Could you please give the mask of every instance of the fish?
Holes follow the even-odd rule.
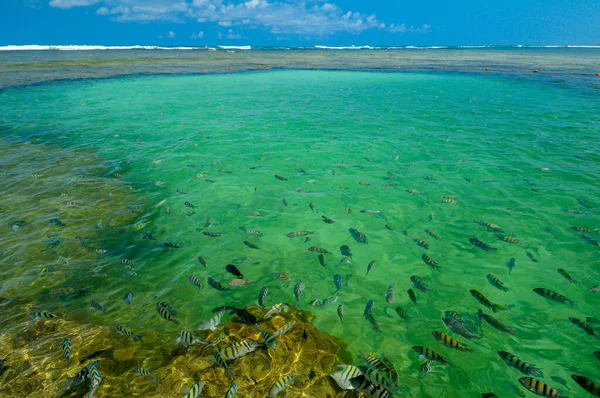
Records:
[[[183,191],[184,190],[177,189],[176,192],[183,195],[187,195],[187,192]]]
[[[422,194],[423,192],[413,188],[411,188],[404,190],[408,193],[413,194]]]
[[[421,371],[419,377],[422,378],[427,374],[432,372],[435,369],[433,365],[432,366],[433,362],[434,361],[428,360],[427,361],[423,363],[421,367]]]
[[[243,340],[231,344],[224,347],[220,350],[222,357],[226,360],[233,360],[250,353],[255,351],[259,348],[261,344],[255,341],[251,340]]]
[[[559,395],[557,390],[542,382],[534,378],[530,377],[523,377],[518,380],[525,388],[537,395],[554,398],[566,398],[566,397]]]
[[[314,212],[315,210],[315,206],[313,202],[310,202],[309,204],[309,208],[312,209],[310,210]]]
[[[272,337],[275,338],[286,333],[290,330],[295,326],[296,322],[297,321],[293,320],[289,322],[288,322],[281,327],[272,334]]]
[[[130,337],[135,341],[140,341],[142,340],[142,336],[133,334],[131,330],[123,324],[118,324],[116,327],[117,331],[121,334],[125,336]]]
[[[274,175],[275,178],[282,181],[288,181],[288,179],[287,178],[280,175]]]
[[[200,289],[204,288],[203,287],[203,283],[201,279],[197,276],[193,274],[191,274],[188,278],[189,282]]]
[[[394,289],[395,281],[392,281],[388,287],[385,293],[385,298],[387,303],[390,304],[393,302],[394,298]]]
[[[371,184],[369,182],[361,181],[360,180],[359,185],[366,186],[370,186]]]
[[[258,304],[261,306],[259,307],[265,308],[264,301],[267,295],[268,291],[268,287],[265,286],[261,288],[261,289],[258,296]]]
[[[343,256],[352,257],[352,253],[350,247],[346,245],[342,245],[341,247],[340,245],[340,252]]]
[[[371,270],[371,269],[378,263],[374,260],[370,262],[367,267],[367,271],[366,274],[368,275]]]
[[[335,274],[333,278],[335,287],[336,287],[336,293],[340,291],[338,290],[341,290],[343,286],[343,280],[341,275],[339,274]]]
[[[342,364],[337,364],[336,367],[337,371],[330,374],[330,375],[342,389],[347,390],[354,389],[350,382],[351,379],[358,377],[363,375],[361,370],[357,367],[352,365]]]
[[[597,286],[590,287],[588,290],[589,292],[594,293],[599,293],[600,291],[600,285],[595,285]]]
[[[349,206],[346,206],[345,209],[344,214],[353,214],[353,212]]]
[[[505,287],[503,283],[499,278],[492,274],[487,274],[486,277],[491,285],[495,287],[500,290],[505,291],[505,292],[509,290]]]
[[[159,245],[169,249],[174,248],[181,248],[181,246],[179,244],[167,242],[161,242]]]
[[[91,307],[101,311],[105,314],[106,314],[106,309],[99,303],[95,300],[92,300],[91,303]]]
[[[297,374],[293,374],[295,375],[289,375],[283,376],[276,381],[269,390],[268,395],[269,397],[273,397],[279,393],[280,392],[284,390],[287,385],[288,384],[296,380],[297,379],[302,378],[305,376]]]
[[[61,227],[65,227],[66,225],[65,223],[60,220],[56,218],[51,218],[50,220],[50,224]]]
[[[391,231],[394,231],[394,228],[391,226],[387,224],[385,224],[385,228]]]
[[[368,242],[366,235],[354,228],[350,228],[349,230],[350,234],[358,243],[362,243],[367,244]]]
[[[450,198],[450,197],[448,198],[443,198],[441,201],[441,203],[452,204],[457,203],[457,200],[454,198]]]
[[[238,383],[234,382],[233,381],[225,396],[225,398],[233,398],[236,396],[238,389]]]
[[[195,205],[187,201],[185,202],[184,203],[185,206],[190,208],[195,209],[196,207]]]
[[[450,365],[450,363],[443,357],[432,350],[426,347],[422,346],[413,346],[412,349],[417,352],[420,356],[420,357],[435,361],[441,362],[441,363],[446,365]]]
[[[597,325],[600,324],[600,319],[592,317],[586,317],[586,322]]]
[[[133,293],[129,291],[128,291],[123,298],[123,299],[126,303],[131,305],[133,298]]]
[[[247,214],[258,217],[263,217],[263,216],[260,212],[255,210],[252,210]]]
[[[441,270],[441,268],[438,264],[437,262],[436,262],[430,257],[426,254],[423,254],[421,257],[424,262],[432,268],[439,271]]]
[[[434,213],[430,213],[428,216],[428,220],[431,221],[433,221],[434,217],[435,219],[435,215]]]
[[[577,235],[580,237],[584,240],[590,244],[594,246],[600,247],[600,241],[598,241],[590,237],[583,235]]]
[[[157,303],[156,309],[160,317],[171,322],[172,322],[181,327],[181,323],[177,320],[175,318],[168,308],[162,305],[160,305],[160,301],[158,305]]]
[[[385,377],[390,379],[394,384],[398,384],[399,377],[398,373],[393,364],[385,355],[378,356],[374,353],[369,353],[358,358],[367,363],[368,367],[359,367],[363,374],[374,383],[379,384],[386,384],[386,388],[391,386],[389,385],[389,381],[378,375],[367,374],[372,371],[379,372],[385,375]],[[374,375],[376,380],[372,379]]]
[[[496,231],[500,232],[501,230],[501,228],[496,224],[490,222],[479,220],[480,221],[475,221],[479,224],[488,228],[488,230]]]
[[[315,232],[307,231],[292,231],[294,232],[289,232],[286,236],[291,238],[295,237],[306,236],[314,233]]]
[[[516,263],[516,262],[515,258],[511,258],[506,264],[509,270],[509,274],[511,273],[513,268],[515,267]]]
[[[567,303],[573,306],[576,306],[576,302],[560,294],[545,288],[536,288],[532,290],[539,295],[548,299],[562,303]]]
[[[573,226],[569,229],[579,232],[584,233],[595,233],[599,231],[597,228],[593,229],[587,228],[585,227]]]
[[[408,288],[407,293],[411,301],[415,304],[417,304],[417,300],[415,292],[411,289],[409,289]]]
[[[544,377],[543,372],[532,364],[523,361],[518,358],[512,354],[506,351],[498,351],[498,356],[506,362],[506,364],[519,370],[522,374],[529,375],[537,377]]]
[[[486,251],[492,251],[497,250],[497,249],[485,243],[474,237],[469,239],[469,242],[473,245]]]
[[[260,333],[264,341],[263,345],[268,347],[271,348],[275,348],[276,343],[275,338],[266,331],[256,324],[255,327]]]
[[[134,370],[137,376],[141,376],[148,377],[151,379],[153,383],[157,384],[159,379],[160,378],[156,375],[150,372],[146,367],[138,365],[134,366]]]
[[[182,398],[197,398],[200,394],[205,386],[205,382],[203,381],[198,381],[191,386],[189,390]]]
[[[244,279],[244,276],[234,264],[228,264],[225,268],[227,272],[228,272],[240,279]]]
[[[501,240],[508,243],[515,244],[519,244],[520,242],[520,240],[510,236],[498,234],[497,236],[499,240]]]
[[[244,279],[235,278],[227,282],[227,285],[231,287],[237,287],[249,285],[253,284],[251,282]]]
[[[324,221],[326,223],[331,224],[335,223],[335,221],[323,215],[321,217],[323,222]]]
[[[342,304],[340,304],[337,309],[337,313],[341,323],[343,324],[344,314],[344,308]]]
[[[178,344],[182,344],[186,347],[196,345],[211,345],[208,343],[203,341],[192,333],[188,331],[184,330],[180,330],[180,331],[175,343]]]
[[[577,326],[583,330],[588,334],[593,336],[597,336],[596,335],[594,331],[590,325],[586,322],[577,318],[573,317],[569,317],[569,319],[573,324]]]
[[[246,240],[246,241],[243,242],[246,246],[253,249],[258,249],[256,250],[261,249],[257,245],[251,242]]]
[[[286,272],[282,272],[276,271],[276,277],[281,280],[287,282],[291,282],[290,275]],[[286,284],[285,286],[287,286]]]
[[[593,352],[593,353],[600,361],[600,350],[598,351]]]
[[[228,290],[227,288],[223,286],[215,279],[211,277],[208,277],[208,285],[217,290],[222,291]]]
[[[213,357],[215,361],[216,364],[222,367],[223,367],[230,377],[231,378],[233,379],[235,372],[231,369],[229,367],[226,362],[225,358],[224,358],[219,350],[215,348],[213,351]]]
[[[207,263],[206,259],[202,256],[198,256],[197,258],[201,264],[205,268],[207,267]]]
[[[380,210],[374,210],[368,209],[364,209],[360,211],[362,213],[376,215],[376,214],[380,214],[383,212]]]
[[[218,312],[210,318],[205,320],[201,321],[197,329],[200,330],[209,330],[213,332],[215,332],[217,328],[217,327],[220,323],[225,311],[223,308],[222,310]]]
[[[465,345],[457,340],[442,332],[438,331],[433,331],[432,333],[435,339],[442,344],[450,348],[454,348],[460,350],[460,351],[473,352],[473,350],[469,348]]]
[[[372,309],[374,304],[374,300],[369,300],[366,305],[363,315],[363,317],[366,317],[372,313]]]
[[[411,276],[410,279],[414,287],[420,290],[425,293],[427,293],[428,292],[428,288],[426,284],[424,283],[422,279],[417,276]]]
[[[421,239],[413,239],[413,240],[416,245],[421,247],[427,250],[429,249],[429,244],[425,241]]]
[[[289,310],[289,306],[287,304],[283,303],[279,303],[274,305],[265,313],[263,319],[268,319],[274,315],[279,313],[283,311],[283,312],[287,312]]]
[[[294,287],[293,291],[296,299],[296,302],[299,303],[301,297],[304,291],[305,287],[305,286],[302,282],[298,282]]]
[[[497,395],[496,394],[492,392],[487,392],[489,393],[483,393],[481,394],[482,398],[497,398]]]
[[[78,288],[68,287],[70,288],[59,288],[51,290],[49,294],[53,296],[60,297],[64,297],[74,295],[79,295],[87,292],[92,288],[88,287]]]
[[[87,395],[88,398],[92,398],[95,392],[99,386],[104,377],[104,375],[98,371],[99,365],[99,361],[97,360],[87,365],[88,371],[87,376],[90,387],[91,388]]]
[[[352,257],[350,256],[345,256],[339,261],[338,266],[338,267],[344,264],[351,263],[352,261]]]
[[[539,263],[538,262],[537,258],[530,252],[528,251],[525,252],[526,254],[530,259],[532,261],[535,263]]]
[[[313,246],[308,248],[309,251],[316,253],[330,254],[332,253],[323,248],[315,246]]]
[[[158,239],[151,234],[152,233],[147,232],[143,232],[143,238],[145,239],[152,240],[156,240]]]
[[[562,268],[556,269],[558,270],[556,271],[571,283],[575,283],[575,281],[569,273],[569,272]]]
[[[482,318],[489,324],[493,327],[501,331],[514,335],[515,333],[513,330],[496,319],[486,314],[481,310],[479,310],[477,314],[478,317]]]
[[[437,234],[431,230],[427,229],[423,230],[429,235],[435,239],[437,240],[441,240],[441,237]]]
[[[318,257],[319,263],[322,267],[326,267],[326,264],[324,260],[324,256],[323,254],[319,254]]]
[[[591,379],[584,376],[578,375],[571,375],[572,379],[581,387],[592,395],[600,397],[600,383],[596,382]]]
[[[395,310],[399,317],[403,319],[408,319],[409,316],[407,312],[406,314],[406,311],[400,307],[396,307]]]
[[[324,299],[321,300],[317,299],[312,300],[309,304],[314,307],[320,307],[329,305],[334,303],[338,301],[338,297],[336,296]]]
[[[454,332],[468,339],[480,339],[480,337],[476,335],[469,330],[467,328],[464,324],[464,322],[462,322],[458,319],[453,317],[446,316],[442,318],[442,319],[446,326]]]
[[[245,229],[244,227],[240,227],[241,230],[248,235],[255,236],[264,236],[260,231],[253,229]]]
[[[68,338],[64,338],[62,342],[61,348],[63,352],[63,356],[67,363],[70,359],[72,350],[72,344],[70,339]]]
[[[503,305],[495,304],[489,301],[483,294],[476,290],[470,290],[471,295],[484,306],[492,310],[494,313],[500,310],[507,310],[515,306],[513,305]]]
[[[226,235],[226,233],[217,232],[209,231],[202,231],[202,235],[203,234],[210,237],[221,237]]]

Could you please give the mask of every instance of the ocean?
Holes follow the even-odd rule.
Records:
[[[498,396],[533,396],[518,379],[532,376],[572,398],[589,396],[571,375],[598,380],[600,317],[600,206],[598,177],[600,162],[600,51],[596,48],[487,47],[483,48],[188,48],[0,49],[0,216],[0,305],[2,316],[0,338],[0,397],[81,396],[92,388],[91,380],[78,384],[67,380],[96,359],[103,377],[93,396],[181,397],[195,381],[207,382],[200,396],[222,397],[235,379],[240,397],[264,397],[280,376],[299,374],[278,396],[297,397],[377,396],[376,385],[399,397],[478,397],[493,391]],[[363,357],[370,353],[389,359],[399,378],[376,367],[385,381],[359,378],[363,384],[346,392],[330,376],[338,364],[367,365]],[[231,379],[211,351],[245,340],[260,342],[260,349],[227,362],[235,374]],[[448,362],[432,361],[433,372],[421,372],[425,360],[412,347],[427,347]],[[211,347],[174,345],[180,330],[189,330]],[[540,369],[523,373],[500,358],[503,350]],[[270,348],[259,328],[271,334],[292,319],[297,323]],[[197,330],[201,322],[212,317],[223,305],[228,307],[215,330]],[[433,332],[441,332],[468,346],[468,352],[440,343]],[[451,318],[475,335],[468,338],[442,321]],[[146,366],[159,380],[136,376],[136,365]],[[289,308],[268,319],[262,316],[278,302]],[[140,342],[118,329],[121,324],[143,337]],[[63,339],[71,341],[71,359],[65,360]],[[230,263],[243,275],[239,279],[225,268]],[[258,319],[248,322],[240,310],[245,308]],[[268,290],[261,307],[258,297],[265,286]],[[503,332],[493,325],[493,318],[507,327]],[[130,304],[123,299],[127,292],[134,294]],[[104,309],[90,307],[93,299]]]

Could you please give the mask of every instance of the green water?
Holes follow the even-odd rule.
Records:
[[[179,328],[160,319],[153,306],[162,299],[177,309],[178,318],[190,331],[220,305],[256,305],[259,289],[268,285],[267,305],[294,301],[293,286],[300,281],[307,286],[298,308],[314,312],[316,327],[344,340],[353,356],[373,351],[386,353],[398,369],[404,395],[418,397],[475,397],[493,390],[500,396],[515,396],[520,373],[503,362],[495,352],[505,350],[544,370],[544,381],[569,396],[586,396],[570,377],[573,373],[598,378],[598,340],[572,324],[567,317],[600,317],[600,295],[587,291],[600,283],[600,250],[569,227],[600,228],[598,191],[600,119],[600,97],[583,92],[515,78],[451,74],[297,71],[220,75],[133,77],[78,81],[10,89],[0,92],[0,119],[3,125],[1,222],[3,235],[0,296],[17,304],[1,331],[8,342],[29,326],[28,312],[45,310],[76,318],[80,327],[113,326],[123,322],[139,333],[153,333],[171,345]],[[444,310],[457,310],[469,324],[479,324],[473,315],[482,307],[468,291],[478,289],[493,302],[515,307],[492,315],[516,331],[515,337],[482,323],[479,343],[449,332],[441,320]],[[200,292],[187,281],[191,273],[225,283],[233,278],[223,267],[233,261],[251,284],[222,293],[207,286]],[[423,344],[451,360],[452,366],[436,365],[433,373],[419,379],[421,361],[411,347]],[[308,302],[334,296],[333,274],[350,277],[336,304],[314,309]],[[472,348],[476,355],[441,346],[430,333],[442,330]],[[92,286],[92,291],[83,297],[62,299],[47,295],[50,288]],[[538,286],[554,290],[577,302],[576,307],[549,301],[531,291]],[[51,355],[58,359],[59,344],[42,352],[34,338],[20,348],[40,361]],[[476,220],[496,223],[505,234],[520,239],[519,245],[502,242]],[[368,299],[382,332],[376,333],[362,315]],[[48,253],[47,235],[58,231],[67,241]],[[409,277],[419,275],[430,288],[427,294],[413,289]],[[67,372],[48,375],[47,381],[59,384],[78,370],[76,365]],[[510,290],[502,292],[485,280],[488,273],[496,274]],[[486,252],[468,243],[473,235],[499,250]],[[440,273],[423,264],[421,254],[426,253],[442,266]],[[344,243],[352,249],[352,262],[338,265]],[[106,316],[87,308],[92,297],[106,306]],[[355,242],[348,229],[355,228],[367,235],[368,244]],[[328,249],[323,268],[309,246]],[[287,238],[288,231],[315,231],[306,244],[303,237]],[[387,305],[384,292],[395,280],[395,300]],[[7,224],[16,219],[30,222],[14,233]],[[52,270],[41,282],[31,283],[51,261]],[[131,259],[137,275],[131,275],[118,260]],[[134,293],[134,304],[126,307],[121,299],[128,290]],[[68,224],[63,229],[47,225],[52,216]],[[565,268],[578,283],[571,284],[556,269]],[[278,280],[275,271],[290,273],[291,283]],[[167,250],[156,242],[174,242],[182,248]],[[336,311],[338,304],[344,305],[344,324],[340,323]],[[417,304],[410,303],[406,289],[417,291]],[[260,230],[262,237],[246,235],[240,228]],[[401,320],[394,310],[400,305],[410,317]],[[431,246],[426,251],[412,241],[423,238]],[[443,195],[456,195],[456,203],[442,203]],[[89,246],[109,250],[102,256],[89,250]],[[221,237],[207,237],[202,231],[227,233]],[[77,212],[63,203],[80,200]],[[506,262],[514,256],[516,267],[509,273]],[[69,265],[54,261],[57,256],[70,257]],[[378,264],[366,275],[367,264],[374,259]],[[197,259],[200,254],[209,262],[206,270]],[[433,230],[442,240],[431,238],[423,230]],[[261,250],[249,249],[243,241],[254,242]],[[143,239],[143,232],[150,232],[158,241]],[[363,209],[380,210],[381,214],[360,213]],[[75,237],[88,238],[87,249]],[[589,238],[600,240],[599,233],[586,233]],[[44,386],[32,383],[30,394]],[[95,396],[111,396],[100,388]],[[324,224],[322,214],[336,221]],[[530,261],[526,249],[540,261]]]

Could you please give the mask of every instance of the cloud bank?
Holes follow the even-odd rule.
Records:
[[[249,0],[245,1],[227,0],[50,0],[49,6],[65,9],[76,7],[97,6],[96,14],[108,16],[113,20],[120,22],[138,22],[167,21],[181,23],[192,20],[202,23],[206,22],[215,23],[220,27],[262,28],[278,35],[296,34],[314,36],[323,36],[343,32],[357,34],[370,29],[381,29],[392,33],[415,32],[426,33],[431,27],[426,24],[416,28],[394,23],[388,24],[377,19],[376,15],[344,10],[332,3],[315,0],[300,1],[272,0]],[[231,36],[237,35],[228,31]]]

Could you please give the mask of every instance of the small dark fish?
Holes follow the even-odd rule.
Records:
[[[61,348],[63,352],[64,357],[67,362],[69,361],[71,356],[72,346],[71,342],[69,338],[64,338],[62,342]]]
[[[230,306],[224,306],[216,308],[211,311],[216,314],[225,311],[230,310],[229,314],[231,315],[235,314],[239,320],[243,323],[250,325],[254,325],[257,321],[256,317],[249,312],[245,309],[240,309]]]
[[[394,228],[391,226],[387,224],[385,224],[385,228],[391,231],[394,231]]]
[[[337,313],[341,323],[343,324],[344,314],[344,308],[342,304],[340,304],[337,309]]]
[[[501,240],[508,243],[515,244],[519,244],[520,242],[520,240],[510,236],[498,234],[497,236],[499,240]]]
[[[181,246],[179,244],[167,242],[164,242],[160,243],[160,245],[166,248],[181,248]]]
[[[267,295],[268,291],[268,287],[265,286],[264,288],[263,286],[259,293],[258,297],[258,301],[259,305],[263,308],[265,308],[264,301]]]
[[[415,304],[417,304],[417,300],[415,292],[411,289],[409,289],[408,288],[407,293],[411,301]]]
[[[282,202],[285,207],[288,207],[289,205],[288,201],[286,201],[288,200],[284,198],[283,197]]]
[[[326,267],[326,264],[324,260],[324,256],[323,254],[319,254],[318,258],[319,260],[319,262],[322,267]]]
[[[331,224],[335,223],[335,221],[323,215],[320,217],[322,217],[322,221],[324,221],[326,223]]]
[[[525,375],[529,375],[537,377],[544,377],[543,372],[532,364],[523,361],[508,352],[504,351],[498,351],[498,355],[510,366],[515,368]]]
[[[289,180],[285,177],[278,175],[274,175],[275,178],[282,181],[287,181]]]
[[[426,347],[422,346],[413,346],[412,349],[417,352],[420,356],[429,360],[432,360],[440,362],[444,364],[449,365],[450,363],[444,358],[443,357],[432,350]]]
[[[535,263],[539,263],[538,262],[537,258],[531,253],[532,252],[526,251],[526,254],[530,259],[532,261]]]
[[[315,206],[313,202],[310,202],[309,204],[309,208],[312,209],[310,210],[314,212],[315,210]]]
[[[478,317],[482,318],[489,324],[493,327],[501,331],[514,335],[515,333],[514,331],[496,319],[486,314],[481,310],[480,309],[477,313]]]
[[[305,231],[292,231],[294,232],[289,232],[286,236],[291,238],[295,237],[306,236],[314,233],[315,232]]]
[[[202,265],[203,265],[205,269],[207,267],[207,263],[205,258],[202,256],[198,256],[197,258],[201,264]]]
[[[494,248],[487,244],[474,237],[469,239],[469,242],[473,245],[486,251],[491,251],[496,250],[498,249]]]
[[[202,231],[202,235],[203,234],[210,237],[221,237],[227,234],[225,233],[218,232],[206,231]]]
[[[591,379],[584,376],[578,375],[571,375],[572,379],[581,387],[592,395],[599,396],[600,398],[600,383],[596,382]]]
[[[340,251],[343,256],[347,256],[352,257],[352,253],[350,248],[346,245],[342,245],[341,247],[340,245]]]
[[[336,293],[340,290],[342,289],[343,284],[343,280],[341,275],[339,274],[335,274],[333,278],[335,287],[337,288]]]
[[[426,254],[423,254],[422,257],[421,257],[424,262],[432,268],[437,270],[440,271],[441,269],[441,267],[430,257]]]
[[[515,267],[516,263],[516,262],[515,258],[511,258],[506,264],[509,270],[509,274],[511,273],[513,268]]]
[[[142,340],[142,336],[140,335],[136,335],[132,333],[131,329],[122,324],[120,324],[116,326],[117,331],[122,334],[128,337],[131,337],[134,341],[138,341]]]
[[[525,388],[537,395],[545,397],[558,398],[566,398],[566,397],[559,395],[557,390],[538,380],[534,378],[530,377],[523,377],[518,380]]]
[[[438,331],[433,331],[432,333],[435,339],[440,343],[450,348],[457,349],[461,351],[472,352],[474,351],[472,350],[462,343],[448,335],[442,332]]]
[[[470,290],[471,295],[484,306],[492,310],[494,313],[500,310],[507,310],[513,307],[513,305],[503,305],[495,304],[488,300],[483,294],[476,290]]]
[[[569,317],[569,320],[575,325],[583,330],[588,334],[593,336],[597,336],[596,335],[594,331],[590,325],[586,322],[577,318],[573,317]]]
[[[232,264],[228,264],[225,268],[227,272],[228,272],[240,279],[244,279],[244,277],[243,275],[236,266]]]
[[[573,306],[577,305],[576,304],[575,302],[560,294],[545,288],[536,288],[532,290],[537,293],[539,295],[548,299],[562,303],[567,303]]]
[[[317,253],[329,254],[332,253],[323,248],[315,246],[313,246],[308,248],[309,251]]]
[[[441,240],[441,237],[437,234],[431,230],[427,229],[423,230],[429,235],[435,239],[437,240]]]
[[[421,247],[427,250],[429,249],[429,244],[425,241],[421,239],[413,239],[413,240],[416,245]]]
[[[353,212],[349,206],[346,206],[344,213],[347,214],[353,214]]]
[[[366,235],[354,228],[350,228],[349,231],[352,237],[359,243],[368,243]]]
[[[184,204],[185,206],[190,208],[195,209],[196,207],[195,205],[191,203],[186,201],[185,203],[184,201]]]
[[[157,240],[152,234],[148,232],[144,232],[143,234],[143,238],[145,239],[152,240]]]
[[[197,276],[193,274],[191,275],[190,275],[188,279],[191,284],[201,289],[203,288],[203,283],[201,279]]]
[[[133,299],[133,293],[129,291],[129,292],[126,293],[123,299],[127,304],[131,304]]]
[[[420,290],[425,293],[429,292],[428,291],[428,288],[426,284],[424,283],[422,279],[416,276],[411,276],[410,279],[414,287]]]
[[[244,244],[248,247],[254,249],[260,249],[257,245],[249,241],[244,241]]]
[[[482,398],[497,398],[497,395],[496,394],[492,392],[487,392],[489,393],[483,393],[481,394]]]
[[[218,281],[211,277],[208,277],[208,284],[212,287],[217,290],[222,291],[228,290],[228,289],[221,285]]]
[[[505,287],[503,283],[499,278],[492,274],[487,274],[486,277],[492,286],[496,287],[498,289],[506,292],[507,290],[508,292],[508,288]]]
[[[561,275],[571,283],[575,283],[575,281],[569,273],[569,272],[562,268],[558,268],[560,269],[557,269],[558,273]]]
[[[367,267],[367,271],[366,274],[368,275],[370,271],[370,270],[378,263],[374,260],[370,262]]]
[[[406,314],[406,311],[400,307],[396,307],[395,310],[399,317],[400,317],[403,319],[408,319],[409,316],[407,312]]]
[[[106,313],[106,309],[99,303],[95,300],[92,300],[91,303],[91,307],[103,312],[105,315]]]
[[[176,192],[183,195],[187,195],[187,192],[178,189],[177,191],[176,189]]]
[[[63,227],[67,225],[61,221],[60,220],[56,218],[52,218],[51,220],[50,218],[50,223],[56,226]]]
[[[158,313],[160,317],[164,319],[172,322],[181,327],[181,323],[175,319],[174,315],[169,310],[168,303],[166,307],[161,304],[164,302],[158,302],[156,308]]]

